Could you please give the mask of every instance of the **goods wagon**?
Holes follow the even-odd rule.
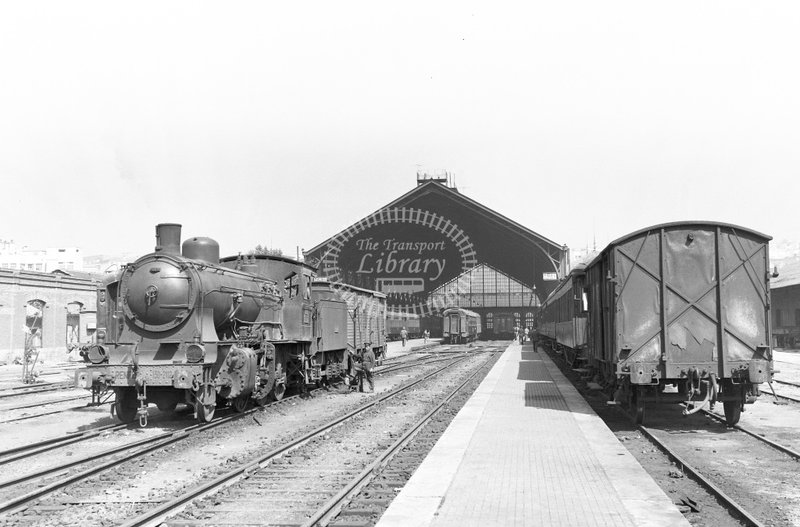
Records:
[[[406,313],[389,309],[387,312],[387,335],[389,340],[399,340],[401,331],[404,327],[408,334],[409,339],[420,337],[422,333],[421,324],[421,319],[420,315],[412,313]]]
[[[754,402],[759,394],[759,384],[771,381],[772,367],[768,249],[770,237],[745,228],[723,223],[690,221],[664,224],[637,231],[614,241],[581,269],[574,270],[546,300],[538,317],[539,335],[557,346],[566,348],[583,360],[619,403],[626,404],[638,422],[643,422],[646,402],[685,401],[687,414],[722,401],[728,425],[737,423],[745,404]],[[664,393],[667,385],[677,386],[677,393]]]

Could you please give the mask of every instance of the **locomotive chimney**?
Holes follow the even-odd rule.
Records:
[[[156,243],[155,252],[179,256],[181,255],[181,225],[173,223],[163,223],[156,226]]]

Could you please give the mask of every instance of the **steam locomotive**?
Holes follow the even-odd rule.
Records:
[[[111,412],[124,422],[137,420],[146,427],[149,403],[169,412],[182,402],[193,405],[199,422],[212,421],[217,406],[225,403],[241,413],[251,401],[259,405],[282,398],[288,387],[301,388],[344,379],[351,369],[351,354],[370,347],[379,359],[385,352],[386,296],[381,293],[316,279],[314,267],[285,257],[262,255],[219,258],[219,244],[207,237],[193,237],[181,242],[181,226],[177,224],[156,225],[156,249],[104,280],[97,292],[98,326],[93,343],[85,347],[82,356],[90,365],[76,372],[76,386],[91,390],[95,403],[108,391],[115,393]]]
[[[739,226],[710,222],[677,222],[646,228],[619,238],[584,265],[576,266],[543,303],[537,317],[538,337],[566,354],[569,364],[577,364],[609,389],[615,400],[628,408],[639,424],[643,421],[647,402],[685,402],[688,414],[722,401],[728,425],[737,423],[746,403],[752,403],[759,395],[759,383],[771,382],[773,369],[770,332],[770,301],[768,244],[770,237]],[[665,390],[667,384],[677,388],[677,393]]]

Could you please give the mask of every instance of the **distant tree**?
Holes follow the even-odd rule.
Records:
[[[278,248],[268,248],[259,244],[255,248],[248,252],[248,256],[257,255],[282,256],[283,256],[282,250]]]

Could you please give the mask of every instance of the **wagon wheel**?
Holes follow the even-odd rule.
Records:
[[[231,400],[231,404],[234,410],[238,413],[243,413],[246,409],[249,403],[250,398],[249,395],[240,395]]]
[[[725,388],[732,388],[738,395],[737,399],[733,400],[727,400],[723,401],[724,414],[725,416],[727,426],[731,427],[737,424],[740,419],[741,413],[743,406],[743,400],[744,396],[742,392],[743,388],[734,387],[729,382]]]
[[[643,423],[645,415],[645,398],[646,386],[641,385],[637,385],[635,389],[631,391],[633,394],[633,409],[635,422],[637,425]]]

